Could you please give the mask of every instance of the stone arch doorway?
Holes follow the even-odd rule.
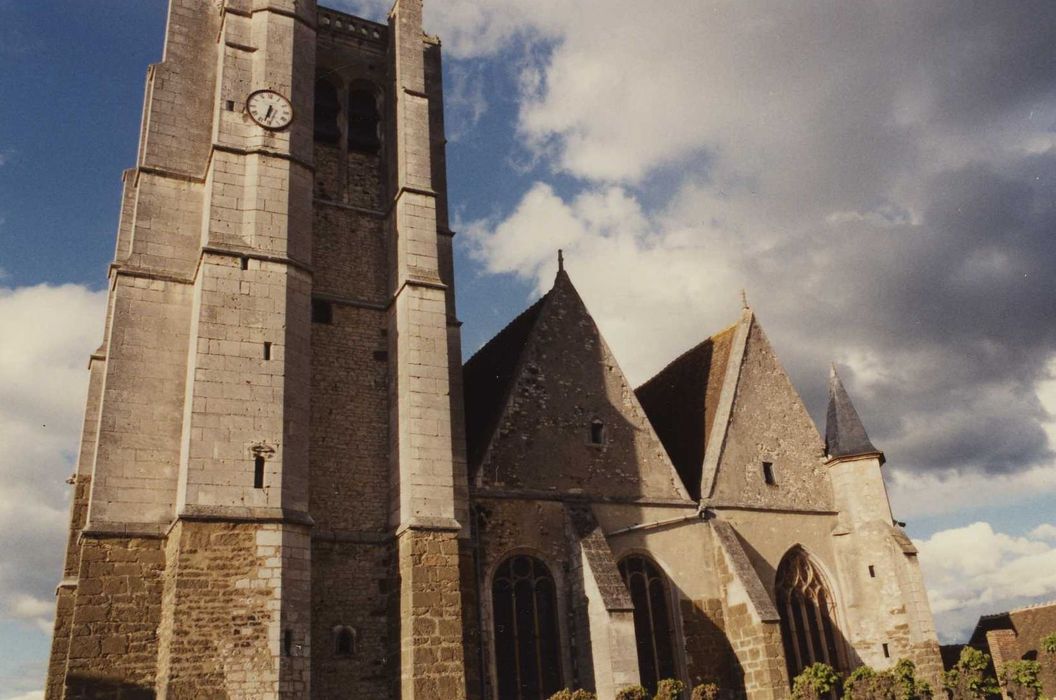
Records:
[[[847,671],[846,648],[839,629],[835,601],[825,577],[818,566],[803,548],[796,546],[785,555],[778,568],[775,585],[775,597],[781,620],[781,630],[790,681],[806,667],[817,662],[825,663],[840,671]]]
[[[658,680],[678,677],[675,656],[675,639],[672,612],[669,608],[668,584],[665,576],[653,561],[642,555],[630,555],[619,562],[619,571],[630,593],[634,608],[633,615],[641,685],[654,694]]]
[[[504,700],[544,700],[562,688],[562,676],[556,587],[553,576],[544,562],[532,556],[520,554],[508,558],[497,567],[492,582],[492,600],[498,697]]]

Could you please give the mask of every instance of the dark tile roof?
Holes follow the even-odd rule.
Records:
[[[829,401],[828,405],[825,437],[827,454],[831,458],[847,457],[871,454],[880,454],[871,442],[859,417],[838,375],[834,366],[831,371],[829,383]]]
[[[700,499],[702,467],[706,448],[713,424],[736,326],[731,326],[681,355],[636,390],[637,397],[665,448],[692,499]]]
[[[720,545],[726,554],[733,574],[743,587],[745,592],[759,619],[765,622],[780,620],[779,614],[756,570],[751,564],[750,560],[733,525],[726,521],[718,519],[708,520]]]
[[[514,380],[519,360],[540,311],[549,293],[519,315],[469,359],[463,367],[465,418],[467,446],[467,456],[471,475],[475,472],[487,448],[488,442],[500,418],[505,401]]]

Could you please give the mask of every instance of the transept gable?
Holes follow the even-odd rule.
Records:
[[[477,428],[469,432],[471,478],[477,487],[586,494],[615,498],[689,499],[676,472],[628,382],[565,271],[559,271],[552,290],[536,306],[533,319],[500,343],[522,342],[519,348],[507,347],[505,352],[518,356],[505,387],[499,386],[502,377],[494,371],[482,371],[502,334],[484,348],[485,358],[472,357],[465,371],[467,424]],[[494,419],[483,413],[489,403],[469,396],[489,396],[504,395]]]
[[[824,468],[824,444],[810,416],[773,350],[761,326],[750,311],[746,311],[735,340],[719,406],[717,422],[706,451],[702,492],[702,498],[710,505],[796,510],[831,511],[834,506],[831,486]]]

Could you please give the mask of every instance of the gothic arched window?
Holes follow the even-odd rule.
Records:
[[[495,646],[499,697],[505,700],[544,700],[562,688],[556,594],[554,579],[543,562],[531,556],[519,555],[508,559],[499,566],[494,576],[492,590],[495,636]]]
[[[664,576],[655,564],[644,556],[630,556],[620,562],[619,571],[630,593],[634,608],[633,614],[641,684],[651,693],[655,693],[658,680],[675,677],[673,626],[668,606],[667,588]]]
[[[777,606],[781,617],[781,629],[790,681],[806,667],[816,662],[826,663],[838,670],[846,670],[842,644],[839,638],[834,601],[819,570],[803,548],[797,547],[785,555],[778,569],[776,583]]]
[[[334,652],[336,656],[343,657],[350,657],[355,654],[356,640],[356,633],[354,629],[347,626],[338,626],[334,628]]]
[[[378,131],[379,117],[376,98],[374,90],[361,84],[350,89],[348,107],[348,150],[370,153],[376,153],[380,147]]]
[[[323,77],[316,80],[315,91],[314,118],[314,137],[316,141],[327,143],[337,143],[340,137],[340,130],[338,122],[338,117],[340,113],[340,105],[337,90],[331,82]]]

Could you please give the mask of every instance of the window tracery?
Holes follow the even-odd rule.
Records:
[[[659,679],[675,677],[673,626],[669,609],[666,580],[663,574],[653,562],[644,556],[635,555],[624,558],[619,565],[619,571],[630,593],[634,608],[633,614],[641,684],[651,693],[655,692]]]
[[[776,584],[777,607],[781,617],[781,629],[790,681],[811,663],[825,663],[838,670],[846,670],[846,665],[837,620],[834,601],[822,575],[805,550],[798,547],[787,554],[779,566]]]
[[[544,700],[562,688],[555,582],[543,561],[527,555],[517,555],[506,560],[496,570],[492,585],[492,595],[498,696],[504,700]]]

